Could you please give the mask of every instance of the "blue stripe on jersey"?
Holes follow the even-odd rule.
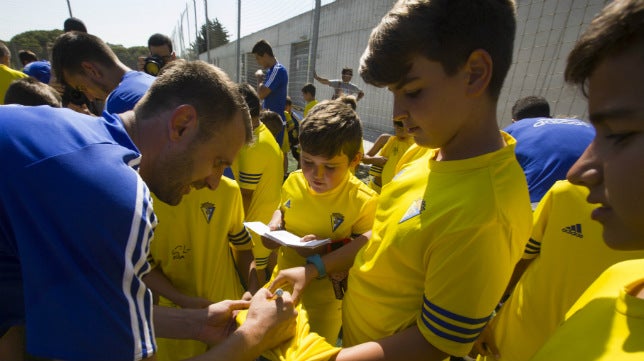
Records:
[[[149,357],[156,349],[152,319],[152,311],[151,296],[147,288],[140,280],[143,273],[149,271],[147,260],[150,242],[157,217],[153,214],[149,191],[142,179],[138,176],[135,212],[133,213],[132,226],[125,251],[125,259],[131,261],[125,265],[122,283],[122,288],[129,305],[130,323],[132,333],[135,357]],[[141,249],[141,252],[137,252],[137,248]]]
[[[491,315],[483,318],[471,318],[456,314],[446,310],[432,303],[424,296],[424,306],[422,312],[421,318],[424,324],[430,331],[442,338],[461,343],[470,343],[475,341],[487,322],[491,317]],[[450,321],[454,321],[475,326],[472,328],[466,328],[452,324]],[[446,332],[433,325],[435,324],[458,335]],[[437,316],[439,315],[446,319],[443,319]]]

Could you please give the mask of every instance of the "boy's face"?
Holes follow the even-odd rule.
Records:
[[[463,105],[466,99],[464,89],[467,84],[467,80],[461,69],[451,77],[445,73],[441,64],[421,56],[417,56],[411,60],[412,64],[410,71],[400,83],[388,85],[388,89],[394,94],[394,105],[393,118],[397,121],[402,121],[409,134],[414,137],[416,144],[431,148],[442,148],[457,138],[459,131],[462,127],[462,120],[466,118]]]
[[[589,78],[588,87],[589,117],[596,130],[596,137],[581,158],[573,165],[568,174],[568,179],[572,182],[589,188],[588,202],[601,205],[592,212],[592,218],[602,223],[604,239],[609,246],[616,249],[644,249],[644,103],[641,98],[644,93],[644,70],[642,66],[642,51],[635,50],[601,61]]]
[[[313,98],[310,94],[306,92],[302,92],[303,99],[307,102],[309,102],[313,100]]]
[[[317,193],[324,193],[335,189],[343,181],[351,166],[355,166],[359,161],[359,155],[350,163],[347,155],[342,153],[331,158],[323,156],[316,156],[302,150],[300,155],[302,172],[308,183],[310,188]]]

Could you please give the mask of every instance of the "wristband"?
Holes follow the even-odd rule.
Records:
[[[306,260],[307,264],[313,264],[316,268],[318,272],[317,280],[318,279],[322,279],[326,277],[326,270],[323,262],[319,254],[314,254],[314,255],[307,257]]]

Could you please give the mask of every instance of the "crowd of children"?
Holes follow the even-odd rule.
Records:
[[[289,97],[279,111],[262,110],[261,101],[277,94],[270,79],[257,85],[233,84],[220,69],[202,62],[172,61],[151,85],[102,89],[111,104],[125,93],[137,96],[127,110],[97,118],[62,109],[0,105],[0,149],[9,156],[4,172],[13,176],[0,181],[0,286],[8,298],[0,303],[0,359],[62,359],[257,360],[338,360],[635,360],[644,358],[644,205],[638,201],[644,193],[644,69],[644,2],[636,0],[614,0],[599,13],[577,41],[569,57],[564,77],[587,95],[590,124],[580,120],[552,118],[539,97],[522,98],[513,109],[514,123],[504,130],[498,128],[497,105],[503,82],[512,62],[516,17],[514,0],[399,0],[373,30],[360,64],[360,76],[371,85],[387,88],[393,95],[393,135],[382,135],[366,154],[362,148],[363,130],[356,108],[358,96],[318,101],[314,84],[303,85],[304,117],[298,120]],[[106,53],[107,63],[130,77],[142,75],[124,68],[94,35],[74,32],[62,35],[54,46],[54,72],[61,82],[84,84],[83,72],[71,75],[64,46],[84,39]],[[60,96],[25,79],[15,81],[7,92],[7,103],[60,107]],[[288,246],[246,228],[249,221],[264,222],[269,230],[295,233],[301,243]],[[261,66],[286,74],[263,39],[252,50]],[[369,185],[353,174],[360,161],[372,166]],[[52,175],[52,192],[36,191],[37,176]],[[41,141],[47,131],[65,134],[52,146]],[[78,228],[58,212],[59,207],[84,221]],[[289,151],[299,164],[289,175],[286,158]],[[43,208],[28,212],[33,195]],[[74,307],[83,318],[65,321]],[[326,240],[314,248],[306,245],[313,240]],[[318,81],[331,86],[334,82],[314,75]],[[67,333],[52,334],[53,327],[62,327]],[[222,174],[230,166],[233,180]],[[110,338],[100,339],[103,326]],[[94,68],[108,69],[101,60]]]

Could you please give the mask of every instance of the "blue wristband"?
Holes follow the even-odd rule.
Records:
[[[314,255],[307,257],[306,260],[307,264],[313,264],[316,268],[318,272],[317,280],[318,279],[322,279],[326,277],[326,270],[323,262],[319,254],[314,254]]]

